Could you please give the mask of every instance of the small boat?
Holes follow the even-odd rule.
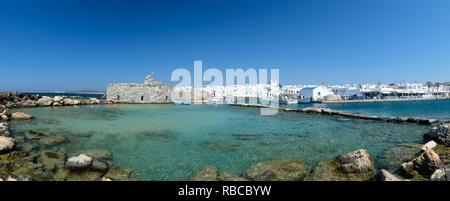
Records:
[[[176,103],[174,104],[181,105],[191,105],[191,102],[185,101],[177,101],[173,103]]]

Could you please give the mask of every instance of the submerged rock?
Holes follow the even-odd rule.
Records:
[[[50,135],[40,132],[29,130],[28,132],[27,130],[25,137],[29,140],[39,139],[39,142],[43,145],[48,146],[52,146],[67,142],[68,141],[66,137],[59,135]]]
[[[232,136],[239,140],[257,140],[261,138],[261,135],[255,134],[232,134]]]
[[[420,180],[423,178],[429,178],[434,172],[436,170],[442,167],[442,163],[438,155],[433,150],[429,149],[424,152],[417,157],[410,161],[402,164],[402,169],[409,175],[413,177],[413,179]]]
[[[248,181],[247,179],[237,176],[227,172],[220,172],[217,178],[220,181]]]
[[[109,178],[115,181],[129,181],[132,173],[134,172],[131,169],[127,168],[123,168],[116,166],[112,166],[104,176],[104,177]]]
[[[38,162],[42,163],[44,167],[47,171],[53,171],[57,169],[65,167],[64,166],[65,159],[65,155],[64,153],[45,151],[47,152],[42,152],[38,160]]]
[[[104,174],[103,172],[88,170],[90,169],[80,170],[73,170],[66,168],[61,168],[60,170],[59,168],[54,178],[55,180],[62,181],[94,181],[98,178],[103,176]]]
[[[93,159],[91,166],[92,170],[98,171],[105,172],[108,170],[108,164],[106,162],[95,159]]]
[[[196,181],[218,181],[217,176],[218,176],[218,172],[216,168],[213,166],[209,166],[205,167],[194,175],[191,179],[191,180]]]
[[[65,136],[55,135],[49,135],[45,137],[40,139],[39,142],[44,145],[47,146],[52,146],[67,142],[67,138],[63,137]]]
[[[190,180],[195,181],[249,181],[244,178],[240,177],[227,172],[221,172],[219,173],[215,166],[209,166],[205,167],[193,175],[190,179]]]
[[[96,159],[101,159],[105,160],[107,159],[111,159],[112,155],[111,152],[110,152],[106,150],[97,150],[91,149],[93,150],[87,150],[80,152],[83,153],[86,155]]]
[[[372,164],[373,160],[366,150],[363,149],[345,154],[337,157],[330,161],[323,162],[319,162],[311,174],[306,177],[305,180],[314,181],[367,181],[373,179],[376,173]]]
[[[9,137],[0,136],[0,153],[4,153],[8,152],[13,149],[13,148],[15,144],[15,140],[13,138]]]
[[[257,163],[258,164],[253,165],[244,172],[244,177],[252,180],[265,181],[298,181],[303,179],[306,175],[306,170],[302,162],[298,160],[294,159],[287,160],[275,160]]]
[[[74,170],[78,170],[87,169],[91,164],[93,160],[92,158],[83,154],[81,154],[78,156],[69,158],[67,162],[65,163],[65,167]]]
[[[30,130],[26,132],[26,135],[27,139],[31,140],[34,139],[39,139],[45,137],[49,136],[48,135],[40,132],[32,131],[34,130]]]
[[[31,119],[34,117],[30,115],[23,112],[16,112],[12,114],[12,119],[19,120],[26,120]]]
[[[433,127],[428,133],[424,134],[424,138],[436,141],[438,144],[442,144],[447,146],[450,145],[450,122],[445,122],[436,127]]]
[[[383,153],[380,157],[380,159],[376,161],[378,166],[382,169],[385,169],[390,172],[397,173],[401,174],[401,164],[402,164],[411,160],[416,157],[420,154],[422,145],[420,144],[416,144],[410,143],[412,144],[399,144],[394,147],[389,149]]]

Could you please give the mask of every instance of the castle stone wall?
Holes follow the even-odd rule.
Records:
[[[153,80],[152,76],[147,76],[144,84],[130,83],[108,84],[106,96],[106,100],[114,100],[119,101],[122,103],[172,103],[171,94],[173,87],[168,85],[165,85],[158,81]]]

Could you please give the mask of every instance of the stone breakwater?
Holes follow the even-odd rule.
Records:
[[[20,108],[27,107],[50,106],[62,106],[85,105],[91,105],[96,104],[107,103],[96,98],[88,98],[90,99],[85,98],[75,99],[67,97],[61,96],[50,97],[46,96],[40,96],[32,94],[25,94],[18,92],[0,92],[0,105],[4,105],[7,108]],[[113,102],[107,102],[110,103],[115,103]]]
[[[252,107],[259,108],[263,108],[276,109],[280,111],[289,112],[295,112],[311,114],[316,114],[331,115],[347,117],[363,119],[368,120],[385,121],[397,123],[414,123],[423,124],[427,125],[439,122],[437,119],[420,118],[410,117],[390,117],[388,118],[371,115],[367,115],[358,113],[352,113],[344,111],[334,110],[327,108],[322,108],[310,107],[301,109],[285,108],[277,108],[265,105],[259,104],[228,104],[231,106]]]

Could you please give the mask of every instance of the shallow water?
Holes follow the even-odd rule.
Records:
[[[25,123],[12,123],[12,132],[18,135],[28,130],[32,130],[67,136],[71,142],[59,146],[62,150],[70,154],[89,149],[107,149],[113,154],[112,163],[119,166],[131,168],[138,174],[140,180],[186,180],[196,171],[208,165],[216,166],[220,170],[239,175],[254,163],[268,160],[298,158],[309,167],[313,167],[317,162],[329,160],[337,155],[364,148],[376,159],[386,150],[400,143],[422,143],[422,136],[430,127],[414,124],[401,124],[353,119],[331,116],[281,112],[272,116],[261,116],[258,108],[235,107],[224,105],[155,105],[120,104],[112,105],[61,107],[26,108],[16,109],[33,115],[34,119]]]

